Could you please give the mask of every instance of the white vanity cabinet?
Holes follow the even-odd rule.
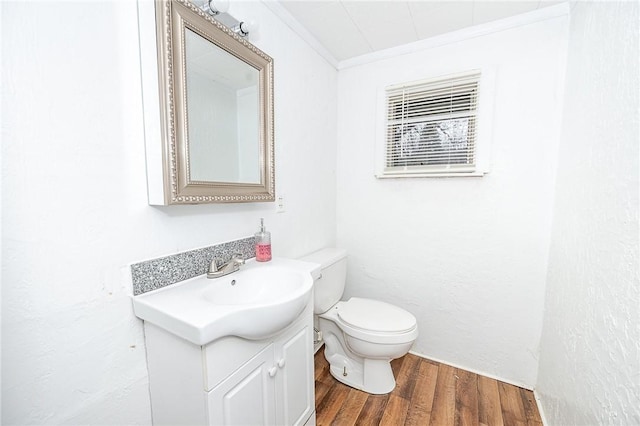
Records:
[[[312,304],[309,304],[295,322],[276,336],[262,340],[247,340],[232,336],[224,337],[204,346],[197,346],[145,321],[145,335],[146,339],[153,421],[154,425],[280,425],[315,425],[312,320]]]
[[[313,411],[313,367],[309,370],[307,361],[313,352],[309,344],[311,337],[309,326],[305,326],[285,335],[264,349],[210,391],[208,401],[208,407],[210,424],[235,425],[273,424],[278,425],[304,425],[309,416]]]

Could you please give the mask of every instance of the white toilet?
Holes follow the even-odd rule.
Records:
[[[325,356],[330,365],[330,372],[338,381],[371,394],[385,394],[391,392],[396,384],[390,364],[391,360],[404,356],[408,352],[418,335],[416,319],[412,314],[398,307],[381,301],[354,297],[347,301],[341,301],[346,281],[346,265],[347,255],[345,249],[327,248],[306,256],[301,260],[321,264],[321,275],[314,284],[314,314],[318,315],[319,327],[325,343]]]

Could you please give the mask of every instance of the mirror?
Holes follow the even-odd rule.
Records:
[[[273,78],[273,59],[186,0],[155,1],[155,21],[157,56],[159,124],[161,131],[157,133],[161,141],[153,141],[153,135],[146,133],[149,195],[150,204],[184,204],[274,201]],[[141,16],[140,34],[142,56],[143,28]],[[150,172],[159,160],[162,170]],[[148,102],[145,95],[145,123],[147,119]],[[144,63],[142,79],[146,79]]]
[[[186,29],[185,34],[186,89],[188,128],[189,177],[193,181],[231,182],[260,184],[259,105],[258,87],[259,83],[259,71],[200,36],[192,30]]]

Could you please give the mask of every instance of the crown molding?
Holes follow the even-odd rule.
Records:
[[[314,50],[332,66],[338,70],[344,69],[419,51],[441,46],[498,32],[525,25],[569,15],[571,6],[569,1],[564,2],[557,5],[545,7],[526,13],[470,27],[387,49],[370,53],[339,61],[298,21],[288,11],[278,0],[262,0],[263,4],[267,7]]]
[[[570,9],[569,2],[565,2],[560,4],[539,9],[529,12],[490,22],[466,28],[391,48],[370,53],[344,60],[339,62],[337,68],[339,70],[357,66],[402,55],[408,54],[470,39],[494,33],[537,22],[543,21],[569,15]]]
[[[262,0],[263,4],[273,12],[279,19],[299,36],[314,50],[334,68],[338,69],[339,61],[313,36],[300,22],[296,20],[278,0]]]

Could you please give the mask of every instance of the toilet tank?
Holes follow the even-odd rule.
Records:
[[[326,248],[304,257],[300,260],[316,263],[321,265],[321,276],[314,283],[314,314],[320,314],[326,312],[341,299],[344,291],[346,280],[346,266],[347,255],[346,250],[337,248]]]

